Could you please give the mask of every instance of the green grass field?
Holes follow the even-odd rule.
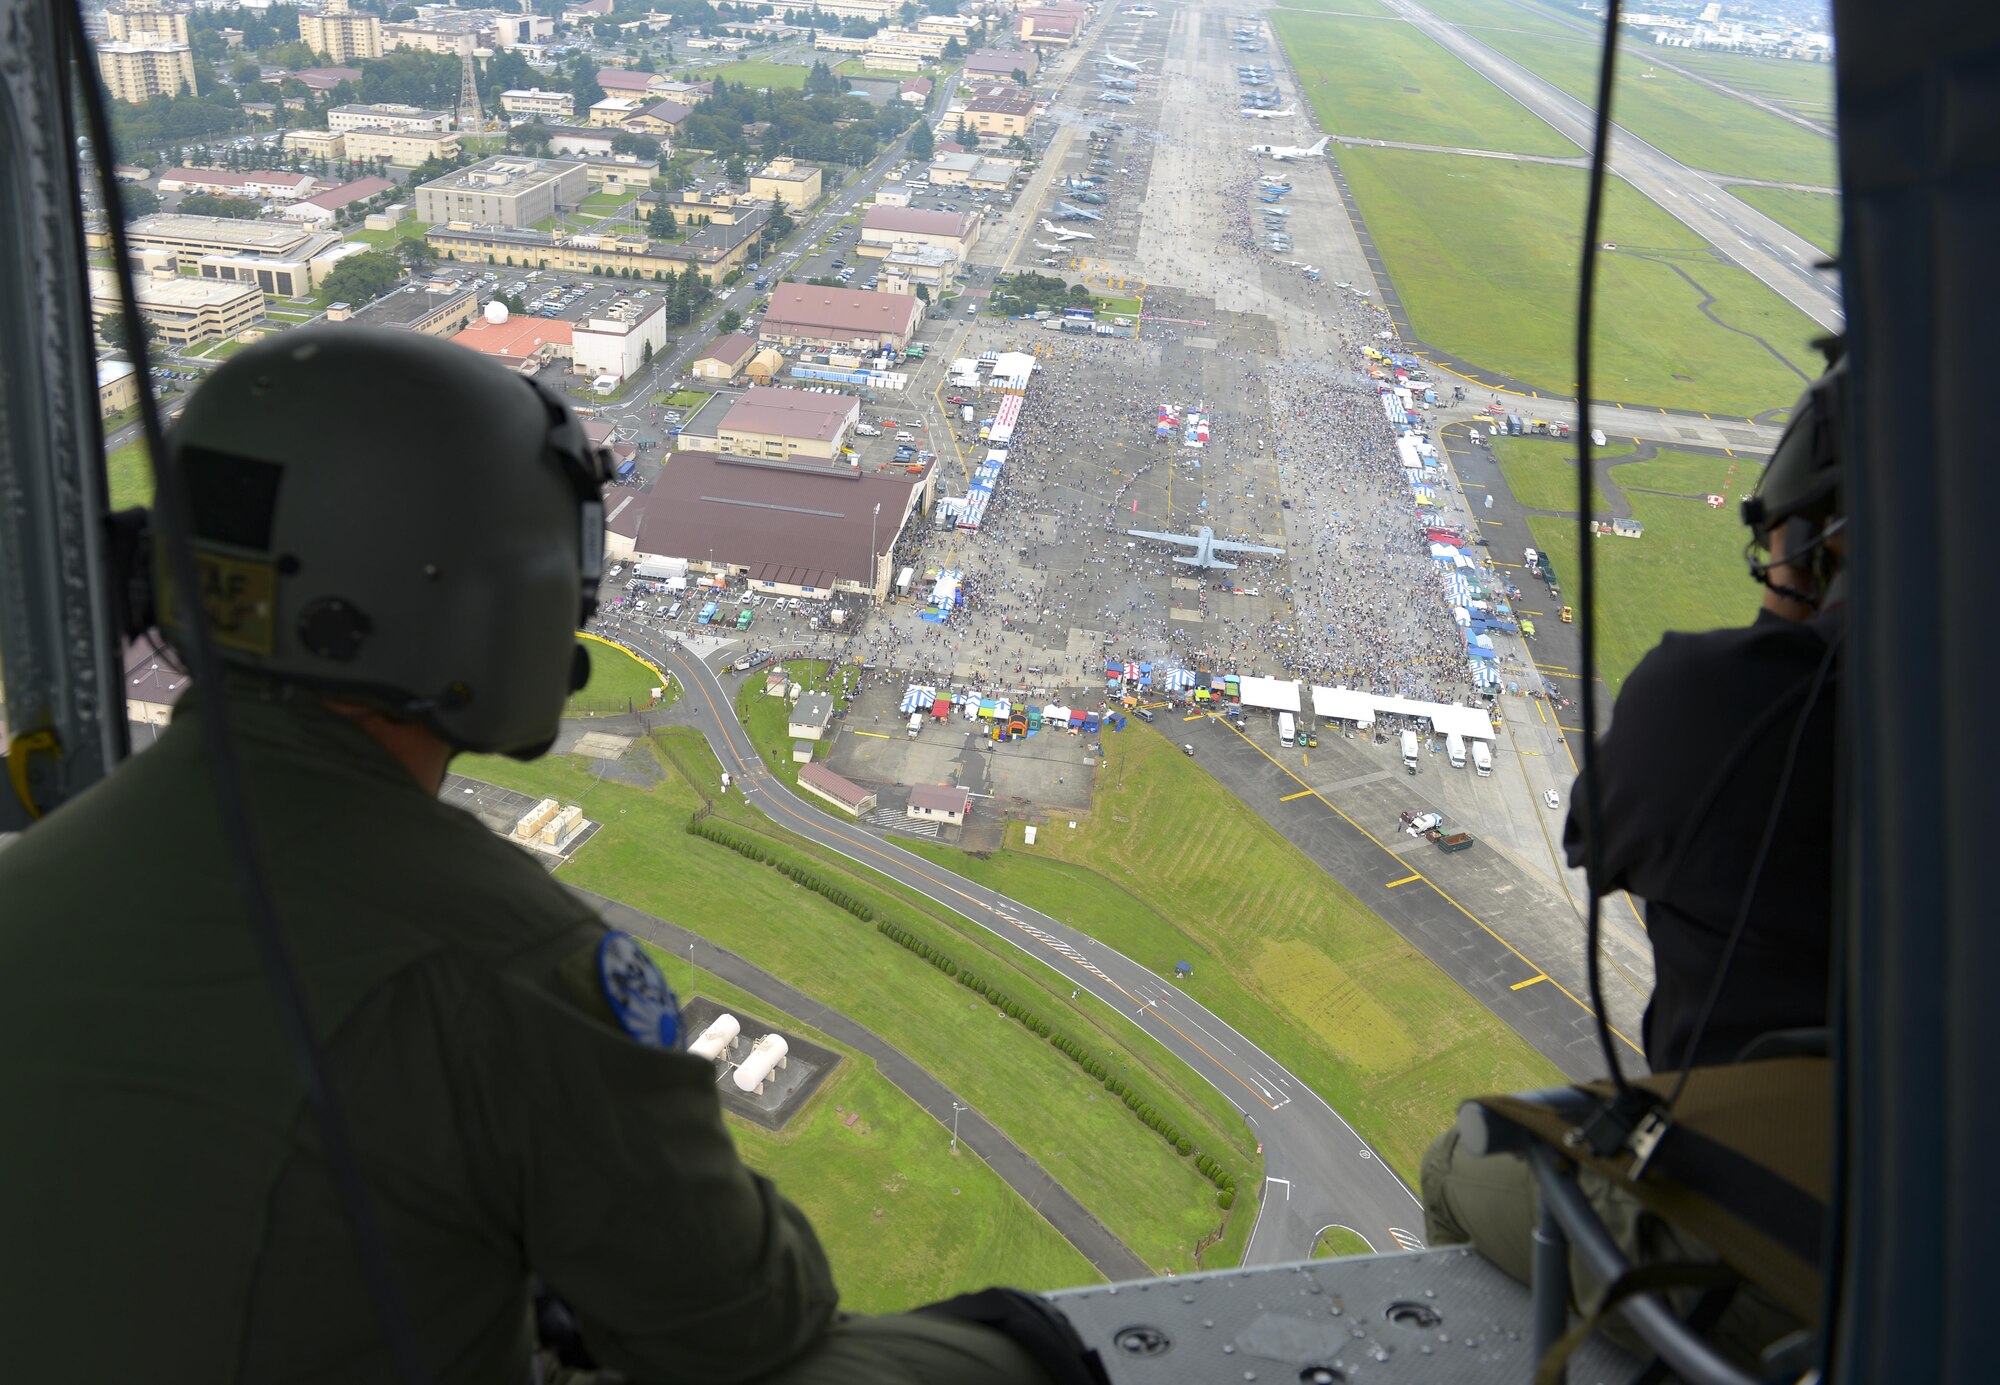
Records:
[[[1824,186],[1837,186],[1834,141],[1651,62],[1644,51],[1621,53],[1613,115],[1621,126],[1692,168],[1740,176]],[[1597,41],[1583,36],[1487,31],[1478,34],[1481,40],[1583,102],[1594,103],[1598,64]]]
[[[1538,437],[1496,437],[1489,445],[1512,494],[1525,507],[1573,514],[1576,501],[1576,459],[1574,443]],[[1601,490],[1593,484],[1592,515],[1608,518],[1612,506]],[[1594,459],[1601,463],[1609,458],[1627,455],[1633,450],[1629,444],[1594,450]]]
[[[622,650],[598,640],[581,641],[590,658],[591,672],[587,686],[572,695],[565,707],[564,717],[623,713],[650,705],[653,688],[662,686],[659,673]],[[666,686],[678,690],[678,681],[670,681]],[[670,691],[666,701],[671,704],[676,694]]]
[[[1575,258],[1586,182],[1583,170],[1356,146],[1342,151],[1341,162],[1417,337],[1441,349],[1559,396],[1574,391]],[[1633,404],[1746,415],[1789,403],[1819,366],[1806,345],[1821,329],[1742,269],[1718,262],[1689,230],[1617,179],[1607,185],[1606,238],[1621,247],[1601,261],[1597,310],[1597,394]],[[1709,309],[1726,327],[1698,311],[1706,295]],[[1782,361],[1744,332],[1782,352]]]
[[[1329,1258],[1373,1254],[1376,1249],[1364,1238],[1347,1228],[1335,1226],[1327,1229],[1316,1242],[1312,1254],[1313,1258]]]
[[[1038,1291],[1102,1282],[1094,1267],[990,1168],[963,1147],[953,1155],[946,1129],[878,1073],[872,1060],[787,1017],[782,1021],[790,1031],[842,1053],[845,1060],[783,1130],[774,1132],[730,1114],[725,1117],[744,1162],[773,1181],[810,1219],[828,1255],[846,1310],[886,1313],[999,1282]],[[777,1019],[770,1007],[709,974],[700,975],[697,993],[744,1013]],[[678,987],[686,958],[659,958]]]
[[[706,79],[725,79],[733,84],[741,82],[753,90],[761,88],[803,88],[809,67],[754,60],[723,65],[706,71],[701,75]]]
[[[1394,17],[1394,13],[1380,0],[1286,0],[1275,8],[1274,12],[1297,10],[1321,13]]]
[[[867,924],[776,872],[684,831],[690,813],[701,800],[683,763],[712,787],[718,770],[705,746],[692,739],[661,760],[672,773],[649,791],[596,778],[573,756],[530,763],[463,756],[456,772],[580,806],[604,826],[558,876],[693,929],[869,1025],[998,1124],[1152,1267],[1195,1269],[1194,1247],[1224,1224],[1211,1185],[1070,1060]],[[1089,1011],[1068,1013],[1024,962],[922,922],[922,910],[830,861],[815,857],[814,869],[909,926],[922,928],[982,974],[1042,1010],[1080,1040],[1144,1070],[1143,1081],[1163,1093],[1177,1093],[1184,1069],[1146,1040],[1112,1046]],[[1233,1235],[1204,1257],[1209,1267],[1236,1263],[1254,1211],[1255,1168],[1244,1152],[1245,1133],[1213,1113],[1235,1109],[1215,1098],[1188,1101],[1182,1128],[1241,1172],[1239,1201],[1228,1221]],[[752,820],[732,793],[717,801]]]
[[[137,505],[151,505],[154,487],[154,477],[150,466],[148,450],[140,439],[108,452],[106,460],[110,509],[116,510]]]
[[[1427,37],[1406,25],[1385,25],[1376,20],[1279,12],[1273,13],[1272,24],[1293,63],[1322,130],[1334,134],[1572,157],[1582,151]]]
[[[1746,93],[1782,105],[1800,116],[1830,124],[1835,120],[1833,64],[1769,58],[1709,50],[1676,50],[1663,56],[1675,65]]]
[[[1737,499],[1752,490],[1762,467],[1757,459],[1717,457],[1662,449],[1655,459],[1613,465],[1608,479],[1623,489],[1646,532],[1640,539],[1594,538],[1598,583],[1598,668],[1614,696],[1635,664],[1670,630],[1695,631],[1747,623],[1757,611],[1759,589],[1746,577],[1742,551],[1746,534],[1737,517]],[[1548,552],[1565,578],[1564,594],[1574,597],[1578,539],[1573,521],[1550,517],[1529,518],[1536,545]],[[1710,509],[1701,497],[1712,492],[1726,497],[1722,509]]]
[[[663,406],[686,411],[697,408],[713,395],[709,392],[690,390],[679,390],[671,393],[656,396],[655,402]]]
[[[1413,1187],[1423,1150],[1469,1094],[1543,1086],[1561,1080],[1555,1068],[1310,860],[1161,735],[1137,729],[1103,741],[1110,768],[1101,774],[1093,807],[1074,832],[1058,822],[1040,830],[1038,845],[1028,849],[1019,824],[1009,824],[1008,848],[987,860],[920,843],[917,849],[1008,895],[1072,924],[1164,975],[1186,959],[1195,973],[1177,984],[1285,1064],[1340,1112]]]
[[[1837,254],[1840,231],[1840,203],[1838,197],[1828,194],[1785,189],[1737,185],[1729,188],[1730,193],[1757,210],[1771,217],[1831,256]]]
[[[431,224],[416,221],[407,217],[388,230],[375,231],[362,229],[348,232],[344,239],[365,243],[378,248],[390,247],[400,240],[422,238],[427,232]]]

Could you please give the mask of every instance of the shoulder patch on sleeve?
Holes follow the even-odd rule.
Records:
[[[679,1021],[678,1002],[659,967],[631,935],[614,930],[605,934],[597,945],[597,972],[601,992],[618,1023],[632,1039],[645,1046],[671,1050],[678,1047]]]

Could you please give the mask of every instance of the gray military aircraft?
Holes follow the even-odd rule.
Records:
[[[1176,556],[1172,562],[1200,569],[1235,570],[1237,564],[1221,560],[1216,555],[1222,553],[1243,553],[1278,556],[1284,554],[1284,549],[1216,540],[1210,527],[1203,526],[1193,535],[1134,530],[1125,531],[1128,536],[1193,547],[1196,551],[1193,556]]]

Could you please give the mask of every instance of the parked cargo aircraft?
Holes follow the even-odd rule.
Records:
[[[1066,243],[1077,240],[1094,240],[1094,235],[1090,233],[1070,230],[1056,226],[1044,217],[1040,223],[1041,228],[1047,233]]]
[[[1130,61],[1119,58],[1107,51],[1098,60],[1099,66],[1109,66],[1121,71],[1137,73],[1144,70],[1144,61]]]
[[[1221,560],[1216,555],[1222,553],[1243,553],[1278,556],[1284,554],[1284,549],[1216,540],[1210,527],[1203,526],[1193,535],[1134,530],[1125,531],[1127,536],[1193,547],[1197,551],[1191,556],[1175,556],[1172,561],[1177,564],[1202,569],[1235,570],[1237,564]]]
[[[1321,137],[1315,144],[1309,147],[1280,146],[1272,145],[1250,145],[1250,152],[1282,161],[1309,159],[1322,156],[1329,141],[1327,137]]]
[[[1264,120],[1288,118],[1294,114],[1295,108],[1288,107],[1283,110],[1266,110],[1251,108],[1244,108],[1239,113],[1244,117]]]
[[[1063,200],[1059,200],[1057,206],[1058,211],[1062,218],[1068,220],[1078,220],[1095,222],[1103,220],[1103,213],[1090,210]]]

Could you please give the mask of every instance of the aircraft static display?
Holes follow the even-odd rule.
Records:
[[[1098,60],[1099,66],[1108,66],[1120,71],[1136,73],[1144,70],[1144,60],[1134,61],[1119,58],[1107,51]]]
[[[1172,561],[1177,564],[1201,569],[1234,570],[1238,565],[1216,557],[1220,553],[1281,556],[1286,550],[1279,548],[1216,540],[1211,527],[1203,526],[1195,534],[1176,534],[1137,530],[1124,531],[1128,537],[1141,538],[1192,547],[1197,551],[1191,556],[1175,556]]]
[[[1265,120],[1288,118],[1294,114],[1294,108],[1288,107],[1283,110],[1265,110],[1245,107],[1238,113],[1244,117]]]
[[[1058,213],[1064,220],[1078,220],[1096,222],[1103,220],[1103,213],[1094,211],[1067,201],[1059,200],[1057,204]]]
[[[1069,230],[1056,226],[1044,217],[1040,223],[1042,230],[1063,242],[1067,242],[1079,240],[1094,240],[1095,236],[1090,233]]]
[[[1308,159],[1322,156],[1329,141],[1327,137],[1323,137],[1310,147],[1281,146],[1264,144],[1249,146],[1250,153],[1267,156],[1279,161],[1288,161]]]

